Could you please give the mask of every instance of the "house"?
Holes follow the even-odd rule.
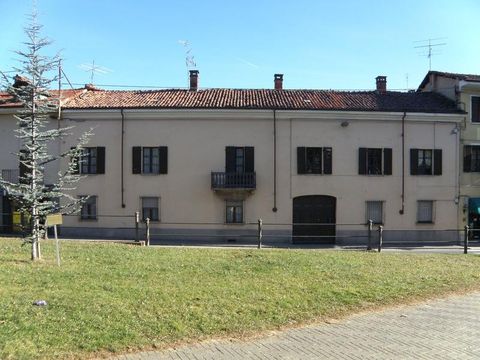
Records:
[[[440,93],[454,101],[460,109],[464,110],[467,114],[458,128],[457,136],[460,138],[460,145],[458,154],[460,166],[459,177],[459,191],[458,196],[460,205],[459,207],[458,220],[461,227],[468,225],[474,229],[473,234],[474,237],[480,237],[480,116],[480,75],[475,75],[430,71],[425,77],[419,87],[418,91],[424,91]]]
[[[258,219],[263,219],[265,240],[304,242],[345,243],[364,242],[368,220],[385,225],[387,239],[404,241],[442,239],[456,240],[459,234],[440,230],[458,228],[458,153],[459,139],[454,132],[465,121],[465,113],[457,108],[455,101],[435,92],[395,92],[387,90],[386,76],[377,76],[375,91],[290,90],[283,87],[283,75],[275,74],[273,89],[199,89],[199,71],[191,70],[190,88],[146,91],[110,91],[89,87],[78,91],[64,101],[60,118],[52,119],[52,126],[75,126],[71,137],[58,145],[58,151],[67,150],[82,131],[95,129],[79,170],[85,177],[74,192],[78,196],[90,196],[80,215],[67,217],[62,228],[63,236],[134,238],[134,213],[139,210],[141,217],[151,219],[152,233],[166,238],[197,237],[228,240],[254,234]],[[0,135],[4,149],[11,151],[18,147],[18,141],[12,138],[14,108],[0,106]],[[5,150],[0,155],[0,169],[16,169],[18,160]]]

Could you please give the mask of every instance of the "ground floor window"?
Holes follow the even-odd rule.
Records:
[[[83,204],[82,203],[81,212],[81,220],[96,220],[97,218],[97,196],[79,196],[84,199],[87,198]]]
[[[383,224],[383,201],[367,201],[366,204],[366,222],[367,222],[372,219],[373,224]]]
[[[152,221],[159,221],[159,206],[158,208],[159,198],[157,197],[142,197],[141,199],[142,213],[142,217],[144,221],[148,218]]]
[[[417,222],[420,223],[433,223],[433,201],[429,200],[422,200],[417,202]]]
[[[226,223],[232,224],[239,223],[243,223],[243,202],[241,201],[226,201]]]

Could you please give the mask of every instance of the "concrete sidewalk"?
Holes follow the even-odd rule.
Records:
[[[355,315],[337,323],[323,324],[284,331],[279,333],[247,342],[233,341],[212,341],[160,352],[146,352],[119,356],[115,358],[119,360],[188,359],[401,359],[480,359],[480,292],[462,296],[451,297],[446,299],[429,301],[420,305],[398,308],[369,314]]]

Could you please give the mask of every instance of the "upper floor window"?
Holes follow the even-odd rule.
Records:
[[[297,174],[332,174],[332,147],[297,147]]]
[[[158,147],[133,147],[132,158],[132,174],[167,174],[168,170],[168,147],[164,146]]]
[[[478,96],[472,96],[471,99],[471,121],[473,122],[480,123],[480,97]]]
[[[105,174],[105,147],[85,147],[82,151],[81,160],[75,170],[76,173],[87,174]]]
[[[225,173],[254,173],[254,147],[241,147],[227,146],[226,149],[226,154]]]
[[[364,175],[392,175],[392,148],[359,148],[359,174]]]
[[[464,148],[464,156],[463,171],[466,172],[480,172],[480,145],[465,145]]]
[[[410,171],[411,175],[442,175],[442,149],[410,149]]]

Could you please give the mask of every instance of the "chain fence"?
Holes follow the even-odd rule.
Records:
[[[128,240],[135,243],[149,245],[225,246],[265,247],[306,248],[341,247],[380,251],[385,248],[396,248],[405,249],[423,247],[430,247],[434,248],[449,247],[468,253],[469,249],[480,247],[480,229],[465,226],[462,230],[454,228],[448,229],[400,229],[388,228],[381,224],[375,224],[371,221],[364,223],[275,223],[263,222],[260,218],[255,222],[246,222],[235,224],[216,222],[166,222],[147,219],[142,219],[138,211],[131,215],[97,214],[64,215],[65,219],[74,218],[79,220],[78,224],[62,225],[59,230],[61,238],[109,239]],[[24,236],[28,227],[25,217],[18,213],[0,213],[4,220],[10,216],[8,223],[0,222],[0,234]]]

